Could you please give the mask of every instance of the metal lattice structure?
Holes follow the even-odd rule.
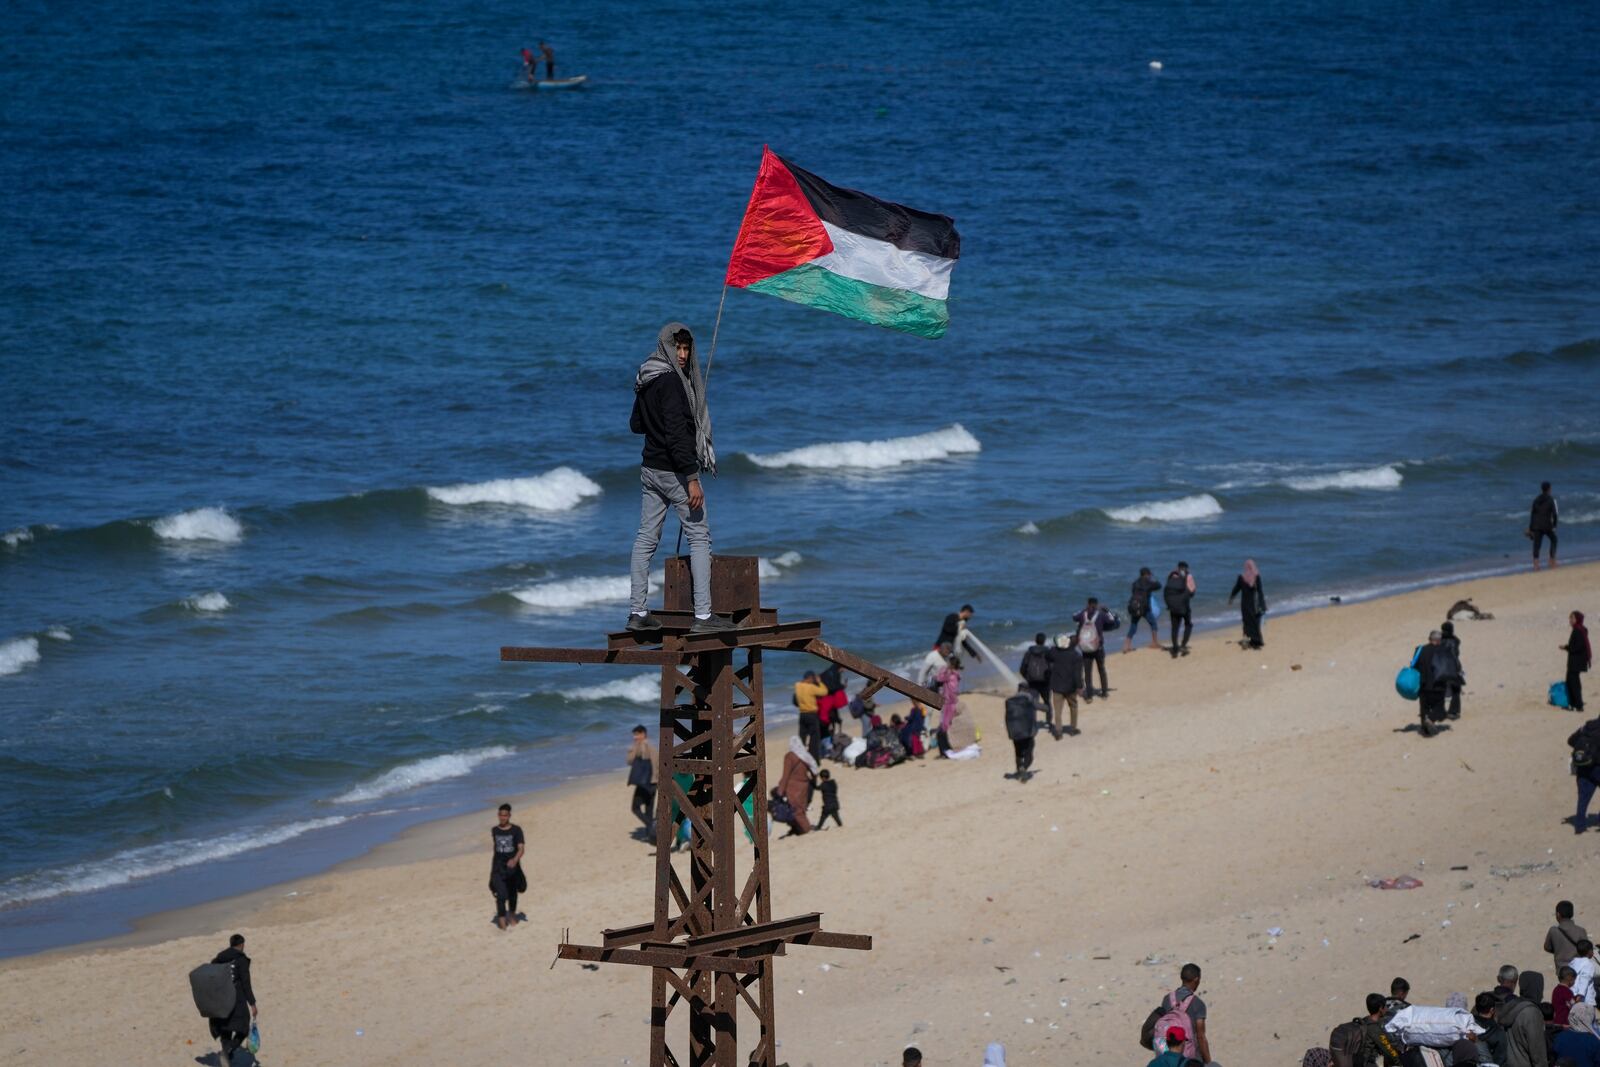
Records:
[[[717,556],[712,560],[713,611],[733,617],[734,630],[708,635],[690,634],[692,592],[687,558],[668,560],[661,632],[609,634],[605,649],[503,647],[500,658],[513,661],[659,665],[661,676],[655,827],[656,863],[654,918],[649,922],[601,931],[601,945],[559,944],[558,958],[651,967],[650,1065],[660,1067],[738,1067],[738,1015],[741,1001],[758,1023],[746,1064],[777,1067],[773,1003],[773,961],[792,945],[868,950],[871,936],[822,931],[819,911],[773,920],[768,841],[763,659],[768,651],[804,652],[821,657],[869,680],[863,696],[887,687],[936,709],[943,705],[939,695],[821,640],[821,621],[778,622],[776,612],[761,606],[757,558]],[[680,1060],[668,1045],[668,1024],[674,1014],[688,1015],[688,1060]],[[674,864],[673,845],[687,823],[686,879]],[[744,871],[739,871],[738,838],[743,833],[754,850]]]

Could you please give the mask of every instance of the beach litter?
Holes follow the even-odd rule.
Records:
[[[1423,935],[1418,933],[1414,933],[1402,941],[1402,944],[1406,944],[1418,939]]]
[[[1267,935],[1274,938],[1282,936],[1284,930],[1280,927],[1275,926],[1270,928],[1266,931]]]
[[[1402,875],[1394,878],[1384,879],[1373,879],[1368,882],[1369,887],[1385,890],[1408,890],[1422,887],[1424,883],[1421,880],[1408,875]]]
[[[1508,880],[1527,876],[1534,873],[1555,872],[1560,871],[1558,866],[1553,860],[1540,863],[1527,863],[1510,866],[1491,866],[1490,871],[1492,876]]]

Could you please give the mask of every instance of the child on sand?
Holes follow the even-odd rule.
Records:
[[[830,814],[838,826],[842,829],[842,820],[839,814],[840,810],[839,806],[837,782],[832,779],[830,771],[821,769],[819,776],[820,780],[819,788],[822,796],[822,805],[821,814],[816,829],[823,829]]]

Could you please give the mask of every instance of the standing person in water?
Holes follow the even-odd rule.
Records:
[[[496,899],[496,924],[502,931],[517,925],[517,904],[518,894],[527,890],[526,876],[520,863],[525,851],[525,838],[521,827],[511,822],[512,807],[507,803],[499,807],[497,824],[491,828],[493,848],[489,886]]]
[[[1557,502],[1551,493],[1551,482],[1541,482],[1541,491],[1531,504],[1527,535],[1532,541],[1532,552],[1534,571],[1540,570],[1540,551],[1543,539],[1548,537],[1550,543],[1548,561],[1551,568],[1556,567],[1557,541],[1556,529],[1559,521]]]
[[[1560,647],[1567,653],[1566,676],[1568,707],[1572,710],[1583,712],[1584,706],[1581,679],[1581,673],[1588,671],[1592,665],[1592,650],[1582,612],[1574,611],[1569,614],[1569,625],[1571,629],[1568,642]]]
[[[1157,627],[1159,615],[1159,605],[1151,596],[1162,588],[1161,583],[1154,579],[1150,568],[1142,567],[1132,586],[1128,609],[1130,623],[1123,650],[1124,655],[1131,651],[1140,621],[1146,619],[1150,636],[1150,648],[1160,648]]]
[[[637,370],[634,401],[630,430],[644,436],[641,471],[641,518],[632,553],[629,631],[652,631],[661,629],[661,621],[647,610],[649,571],[669,509],[675,510],[690,548],[694,616],[691,634],[732,630],[732,623],[712,614],[710,586],[711,540],[700,473],[715,473],[716,464],[703,378],[696,359],[692,334],[681,324],[673,321],[661,328],[655,350]]]
[[[1261,649],[1264,645],[1261,629],[1261,618],[1267,610],[1263,587],[1257,565],[1253,559],[1245,561],[1241,574],[1237,578],[1228,601],[1230,606],[1236,598],[1240,599],[1241,614],[1244,639],[1242,643],[1253,649]]]
[[[1188,654],[1188,644],[1192,628],[1190,606],[1197,589],[1195,580],[1186,562],[1180,561],[1175,569],[1169,573],[1163,588],[1163,596],[1169,613],[1172,645],[1170,651],[1173,658]],[[1179,640],[1180,623],[1183,630],[1181,646]]]

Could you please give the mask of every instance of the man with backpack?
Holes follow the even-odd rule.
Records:
[[[1577,807],[1575,816],[1571,820],[1576,834],[1586,833],[1588,826],[1588,810],[1597,787],[1600,783],[1600,717],[1586,723],[1569,736],[1567,743],[1571,749],[1571,770],[1575,780],[1577,792]]]
[[[1019,672],[1040,705],[1048,711],[1050,704],[1050,692],[1049,683],[1050,675],[1049,652],[1045,633],[1036,633],[1034,644],[1024,652]]]
[[[1197,589],[1195,580],[1185,561],[1179,561],[1176,568],[1168,575],[1163,588],[1163,597],[1169,613],[1172,645],[1170,651],[1173,658],[1188,654],[1188,642],[1192,632],[1191,601]],[[1180,623],[1183,629],[1181,646],[1179,639]]]
[[[211,960],[213,965],[225,965],[231,967],[235,998],[232,1011],[226,1018],[213,1018],[209,1020],[210,1033],[221,1045],[221,1067],[230,1067],[234,1052],[246,1043],[253,1021],[259,1014],[250,976],[250,957],[244,953],[245,938],[236,932],[229,938],[229,946]]]
[[[1385,997],[1378,993],[1367,994],[1365,1002],[1367,1014],[1335,1027],[1330,1035],[1328,1050],[1333,1067],[1371,1067],[1374,1062],[1380,1059],[1386,1064],[1398,1064],[1399,1051],[1384,1029]]]
[[[1005,776],[1025,784],[1032,776],[1030,769],[1032,761],[1037,725],[1037,707],[1034,696],[1028,684],[1020,683],[1017,692],[1006,700],[1004,707],[1004,716],[1007,733],[1014,746],[1016,771]]]
[[[1150,597],[1163,587],[1153,577],[1148,567],[1141,567],[1138,578],[1132,584],[1128,606],[1129,625],[1123,650],[1124,654],[1132,650],[1133,641],[1141,621],[1148,620],[1151,649],[1159,648],[1159,637],[1157,631],[1159,607]]]
[[[1497,1002],[1493,1015],[1506,1032],[1507,1039],[1504,1059],[1499,1062],[1499,1067],[1549,1067],[1543,1014],[1538,1004],[1517,995],[1516,989],[1519,973],[1516,967],[1508,964],[1501,967],[1498,973],[1498,987],[1492,992]]]
[[[1091,671],[1093,667],[1098,667],[1101,698],[1107,698],[1109,694],[1106,666],[1105,643],[1104,633],[1117,628],[1118,622],[1110,612],[1100,606],[1096,597],[1088,597],[1084,609],[1073,615],[1072,619],[1078,626],[1078,647],[1084,661],[1084,700],[1086,704],[1093,701],[1094,693]]]
[[[1158,1052],[1179,1051],[1186,1060],[1197,1059],[1203,1063],[1210,1063],[1212,1059],[1206,1031],[1207,1005],[1196,995],[1202,972],[1198,965],[1187,962],[1180,971],[1181,986],[1163,998],[1161,1004],[1153,1015],[1153,1044]],[[1175,1029],[1182,1035],[1181,1046],[1168,1047],[1167,1035]]]
[[[1446,699],[1450,686],[1463,684],[1464,678],[1459,662],[1449,647],[1444,644],[1442,631],[1432,630],[1427,644],[1419,649],[1413,664],[1421,676],[1419,703],[1420,730],[1423,737],[1432,737],[1434,723],[1443,721],[1447,716]]]

